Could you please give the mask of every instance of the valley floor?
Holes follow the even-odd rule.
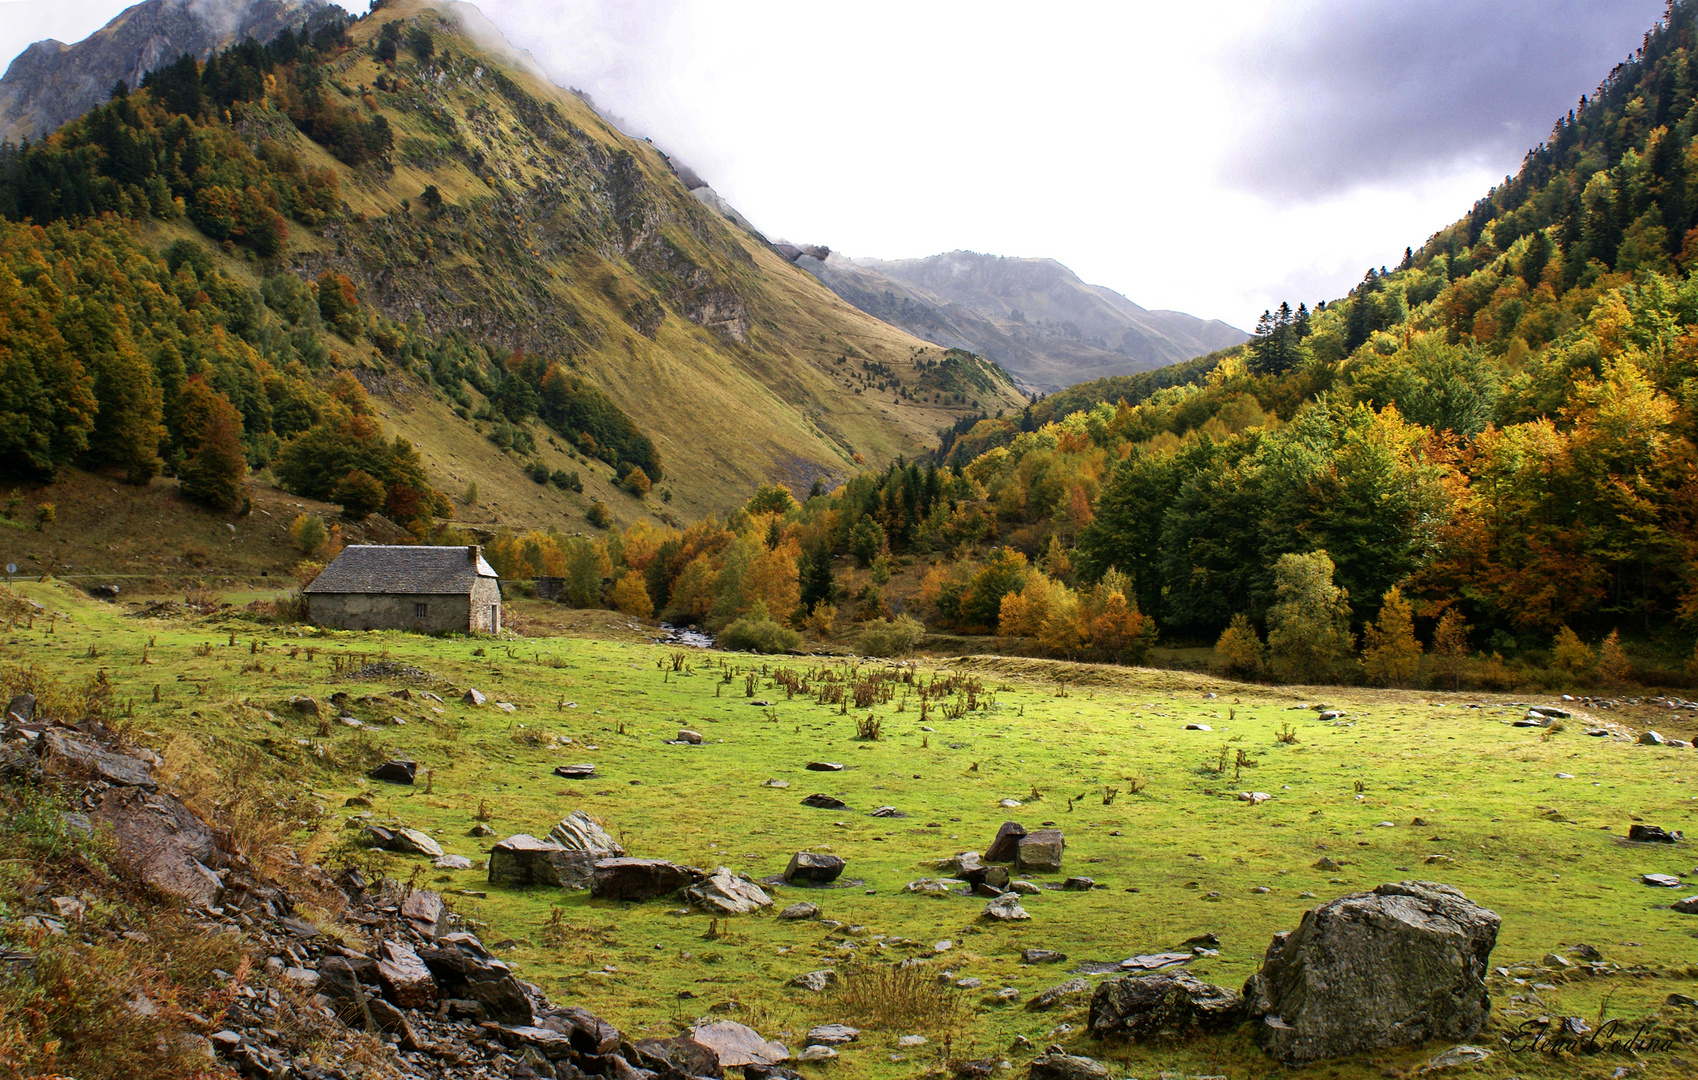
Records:
[[[30,664],[72,685],[104,670],[120,702],[132,703],[131,737],[163,754],[246,768],[291,818],[295,844],[330,869],[347,861],[440,891],[501,957],[560,1004],[584,1006],[634,1037],[671,1036],[700,1016],[739,1020],[798,1049],[809,1026],[840,1021],[866,1028],[836,1061],[802,1070],[847,1077],[909,1077],[950,1059],[1007,1058],[1017,1072],[1052,1042],[1110,1063],[1117,1076],[1261,1076],[1285,1073],[1240,1032],[1176,1045],[1104,1045],[1085,1037],[1085,997],[1040,1012],[1025,1005],[1087,964],[1168,950],[1197,935],[1217,934],[1220,953],[1190,963],[1197,977],[1236,989],[1257,967],[1273,933],[1294,928],[1308,907],[1391,880],[1448,882],[1504,919],[1493,961],[1493,1024],[1475,1041],[1495,1051],[1479,1075],[1532,1077],[1689,1075],[1697,1050],[1610,1061],[1511,1053],[1496,1038],[1531,1016],[1653,1018],[1689,1043],[1698,1040],[1698,1011],[1664,1004],[1671,994],[1698,996],[1698,917],[1669,911],[1698,875],[1694,846],[1629,844],[1624,835],[1635,820],[1692,833],[1698,822],[1698,750],[1638,745],[1639,723],[1615,713],[1581,714],[1548,729],[1511,727],[1528,703],[1468,694],[1250,686],[1182,673],[992,658],[927,659],[895,670],[891,702],[857,708],[786,693],[781,668],[819,686],[857,661],[717,654],[648,643],[645,628],[616,616],[553,627],[563,635],[499,640],[326,632],[257,622],[233,607],[220,615],[142,614],[47,582],[14,586],[49,613],[14,617],[0,641],[0,673]],[[840,888],[769,887],[777,909],[805,899],[839,925],[757,916],[715,921],[670,902],[607,904],[580,892],[491,886],[484,871],[438,872],[428,860],[363,850],[352,795],[371,800],[370,820],[417,827],[479,867],[492,844],[515,832],[541,836],[572,810],[600,819],[632,855],[774,877],[798,850],[828,851],[848,860]],[[1007,925],[983,920],[984,898],[904,893],[948,855],[985,849],[1004,820],[1065,830],[1065,862],[1025,904],[1031,921]],[[977,987],[962,990],[959,1017],[936,1029],[845,1014],[834,996],[788,986],[797,974],[914,958]],[[1410,1073],[1445,1048],[1432,1045],[1312,1066],[1308,1075],[1364,1077]],[[954,675],[979,707],[948,720],[937,698],[923,712],[915,685]],[[293,710],[291,696],[344,693],[358,728]],[[420,762],[412,788],[367,780],[366,770],[392,755]],[[419,669],[410,679],[360,678],[359,669],[382,660]],[[1691,740],[1698,714],[1658,720],[1663,735]],[[1683,891],[1641,885],[1644,873],[1686,875]],[[1063,963],[1023,965],[1028,947],[1065,952]],[[561,779],[554,767],[594,761],[593,779]],[[813,792],[840,798],[846,810],[802,806]],[[858,741],[855,723],[875,715],[881,738]],[[1051,889],[1071,875],[1094,879],[1092,891]],[[1593,945],[1605,964],[1592,970],[1572,948]],[[681,727],[701,732],[703,745],[673,745]],[[468,687],[489,697],[482,707],[460,703]],[[1573,959],[1576,970],[1552,970],[1550,953]],[[820,760],[844,764],[840,773],[805,769]],[[995,1000],[1003,986],[1021,991],[1012,1005]],[[859,677],[892,670],[866,660]]]

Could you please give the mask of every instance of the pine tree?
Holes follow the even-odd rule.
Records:
[[[812,614],[820,604],[830,604],[835,597],[835,584],[832,571],[832,556],[829,548],[822,544],[816,544],[804,550],[798,562],[799,575],[800,605]]]

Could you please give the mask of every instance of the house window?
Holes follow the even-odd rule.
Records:
[[[428,614],[428,603],[417,602],[413,605],[415,618],[425,618]]]

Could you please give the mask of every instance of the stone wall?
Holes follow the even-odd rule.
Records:
[[[502,598],[497,578],[479,577],[473,587],[470,596],[470,628],[473,632],[498,633],[501,625],[501,609]]]
[[[487,631],[490,611],[487,602],[482,607],[482,626],[474,616],[475,611],[467,595],[325,593],[307,595],[310,622],[320,626],[345,630],[398,629],[430,633],[449,632]],[[417,605],[425,605],[425,615],[419,615]]]

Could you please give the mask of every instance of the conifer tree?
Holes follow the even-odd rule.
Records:
[[[1414,632],[1412,606],[1403,597],[1399,588],[1395,586],[1386,593],[1377,619],[1364,630],[1363,666],[1365,678],[1374,685],[1396,686],[1409,685],[1417,674],[1423,649]]]
[[[1460,689],[1460,676],[1464,661],[1471,653],[1468,638],[1469,627],[1459,610],[1453,606],[1445,610],[1436,629],[1433,642],[1434,672],[1442,685],[1448,682],[1452,690]]]

